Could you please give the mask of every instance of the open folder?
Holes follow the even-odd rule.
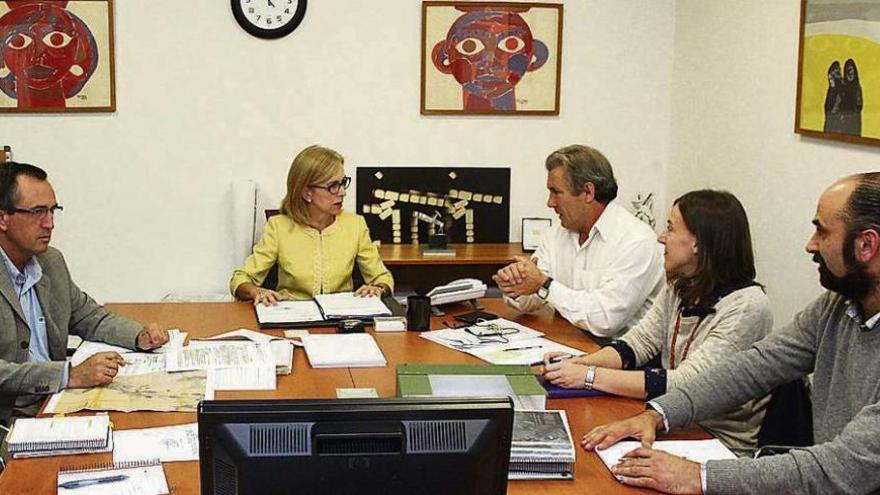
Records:
[[[375,316],[399,316],[403,314],[402,310],[393,298],[388,296],[382,298],[374,297],[357,297],[351,292],[316,295],[313,300],[295,301],[282,301],[273,306],[259,305],[255,306],[258,323],[260,328],[301,328],[325,326],[335,326],[341,319],[357,319],[370,323]]]

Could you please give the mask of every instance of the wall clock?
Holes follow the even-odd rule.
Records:
[[[305,15],[307,0],[231,0],[231,6],[235,19],[244,30],[257,37],[268,39],[280,38],[289,34],[298,27]]]

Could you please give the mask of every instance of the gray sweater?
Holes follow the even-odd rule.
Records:
[[[636,358],[636,366],[643,366],[656,355],[660,353],[667,378],[667,390],[677,388],[706,372],[727,356],[746,349],[769,334],[772,328],[772,316],[768,299],[760,286],[751,286],[734,291],[720,299],[714,306],[715,311],[701,319],[696,316],[682,316],[679,321],[679,333],[675,341],[676,367],[671,366],[670,353],[681,300],[668,284],[643,319],[620,339],[631,348]],[[758,433],[768,400],[762,396],[716,417],[698,423],[740,455],[750,455],[756,446]]]
[[[777,456],[708,462],[706,468],[707,493],[755,494],[776,493],[865,493],[880,492],[880,325],[870,332],[847,311],[852,309],[848,302],[837,294],[826,292],[798,314],[790,324],[744,351],[739,352],[704,374],[654,401],[663,409],[672,428],[720,414],[752,398],[764,395],[777,386],[814,372],[813,397],[814,446]]]

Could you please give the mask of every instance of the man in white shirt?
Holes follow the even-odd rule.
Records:
[[[546,231],[537,250],[530,259],[522,259],[501,269],[493,277],[510,305],[522,311],[533,312],[549,304],[571,323],[599,337],[611,338],[620,336],[636,323],[651,306],[664,281],[662,247],[656,242],[656,235],[649,227],[613,201],[617,195],[617,185],[610,163],[598,150],[582,145],[573,145],[559,149],[548,156],[545,165],[548,172],[547,186],[549,193],[547,205],[555,210],[561,221]]]

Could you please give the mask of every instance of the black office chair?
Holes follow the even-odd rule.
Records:
[[[277,263],[271,267],[266,277],[261,285],[262,288],[273,290],[277,290],[279,268]],[[353,267],[352,276],[354,290],[358,288],[364,284],[364,279],[356,262]],[[281,210],[275,209],[266,209],[264,212],[267,222],[272,216],[279,214]]]
[[[799,379],[776,388],[771,394],[770,402],[767,407],[764,420],[758,434],[758,446],[775,445],[803,447],[814,445],[812,414],[812,404],[805,379]]]

